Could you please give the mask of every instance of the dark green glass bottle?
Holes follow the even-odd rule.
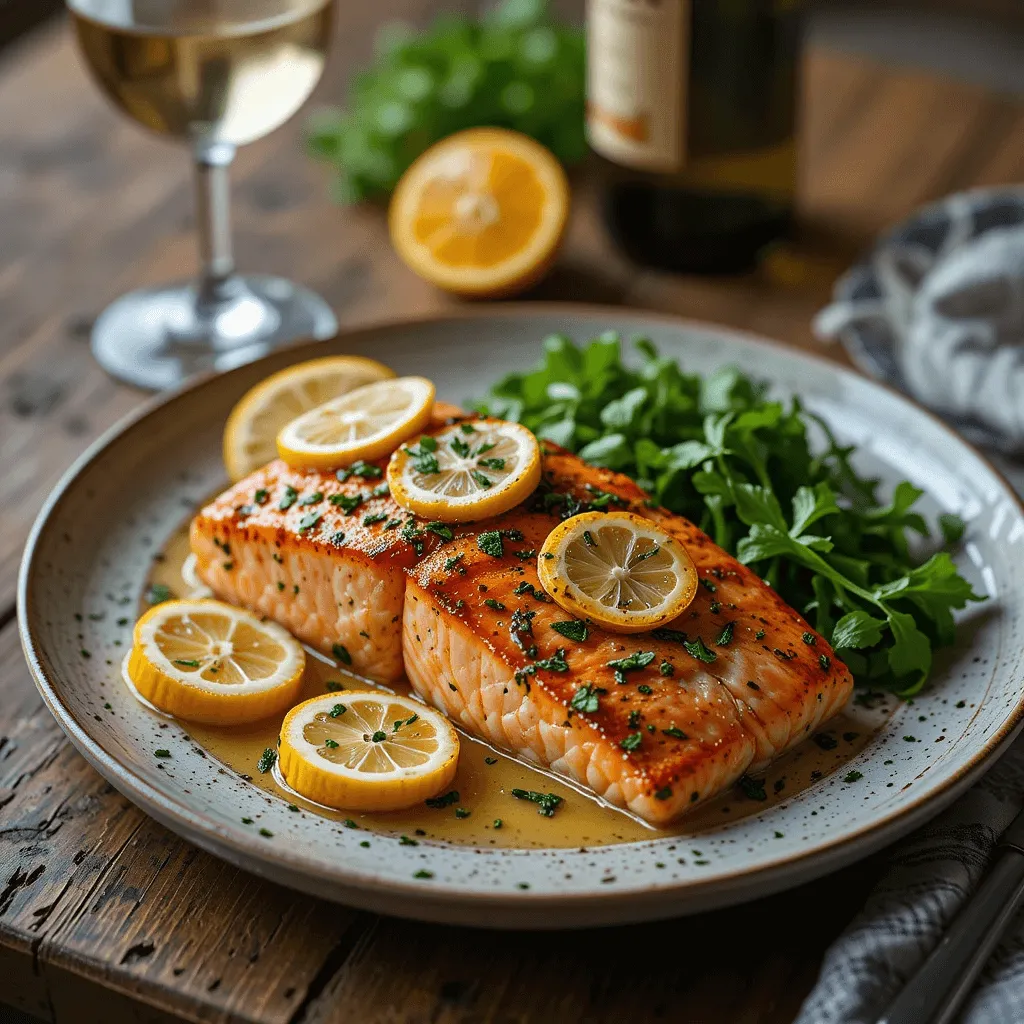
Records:
[[[600,177],[602,213],[613,239],[636,262],[672,270],[702,273],[736,272],[753,268],[763,250],[790,230],[796,184],[796,109],[801,33],[800,0],[588,0],[588,136]]]

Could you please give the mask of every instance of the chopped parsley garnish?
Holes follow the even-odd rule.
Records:
[[[154,750],[154,756],[158,758],[162,758],[164,759],[172,757],[170,750],[163,748],[158,749]]]
[[[500,471],[505,468],[506,461],[504,458],[494,457],[479,459],[479,465],[483,467]]]
[[[359,825],[355,820],[350,818],[343,819],[343,824],[350,829],[359,829]]]
[[[382,742],[387,739],[387,733],[382,730],[377,730],[372,734],[370,738],[373,743],[378,743]]]
[[[380,512],[378,513],[364,515],[362,522],[363,526],[368,526],[385,521],[388,517],[388,512]]]
[[[275,749],[268,747],[262,753],[257,764],[257,768],[260,773],[265,774],[271,770],[277,759],[277,753]]]
[[[499,558],[503,556],[503,548],[502,535],[500,531],[487,531],[477,536],[477,544],[479,549],[484,553],[492,557]]]
[[[499,818],[495,818],[493,822],[493,828],[498,829],[503,828],[503,820]]]
[[[332,645],[332,651],[335,658],[343,664],[348,665],[352,665],[352,658],[346,647],[340,643],[336,643]]]
[[[428,436],[423,436],[420,441],[418,447],[408,447],[403,449],[409,456],[416,471],[424,475],[433,475],[440,472],[440,466],[435,454],[437,447],[437,442],[435,438]]]
[[[654,638],[664,642],[670,642],[683,644],[687,641],[688,637],[685,632],[667,628],[658,628],[650,632]]]
[[[677,727],[673,725],[665,729],[661,730],[664,735],[680,740],[684,740],[688,739],[688,735]]]
[[[443,809],[458,802],[460,797],[458,790],[452,790],[440,796],[426,799],[425,802],[426,806],[435,809]]]
[[[628,719],[628,726],[631,728],[635,728],[640,724],[641,713],[639,709],[634,709],[629,712]]]
[[[623,749],[630,752],[635,751],[642,745],[642,733],[637,731],[629,734],[620,741],[619,746]]]
[[[692,641],[686,641],[683,646],[690,655],[696,659],[705,663],[710,663],[716,660],[717,655],[712,651],[708,649],[701,638],[697,637]]]
[[[337,692],[346,689],[342,683],[334,681],[327,681],[325,684],[325,688],[327,692]],[[335,645],[339,647],[342,645]],[[337,658],[337,652],[335,652],[336,656]]]
[[[584,684],[577,689],[569,705],[575,710],[584,713],[593,713],[599,711],[599,697],[605,691],[590,684]]]
[[[336,718],[347,712],[346,706],[340,703],[336,703],[330,710],[329,715],[332,718]]]
[[[815,635],[808,631],[802,633],[802,641],[806,644],[810,646],[816,645],[817,639]]]
[[[263,488],[260,488],[255,491],[253,500],[258,505],[263,505],[269,500],[269,493],[267,489]]]
[[[755,634],[755,639],[760,640],[764,638],[766,634],[765,629],[759,629]]]
[[[493,485],[493,481],[478,469],[473,469],[469,472],[471,477],[478,486],[484,489],[490,489]]]
[[[634,564],[654,556],[660,552],[660,548],[658,545],[654,545],[653,547],[635,557]]]
[[[588,529],[583,532],[583,538],[586,546],[591,547],[596,547],[596,543],[594,540],[592,535]]]
[[[399,534],[403,539],[411,544],[417,556],[422,555],[424,550],[424,543],[422,537],[423,531],[416,527],[414,519],[409,519],[402,527]]]
[[[663,801],[669,799],[672,795],[672,791],[671,787],[667,786],[657,790],[654,795],[656,799]]]
[[[483,603],[488,607],[497,611],[505,611],[506,607],[504,604],[494,599],[488,598]]]
[[[358,476],[364,479],[376,479],[382,477],[382,471],[379,467],[369,464],[362,460],[359,460],[348,467],[337,470],[336,477],[340,482],[345,482],[352,476]]]
[[[165,602],[172,599],[173,594],[170,588],[164,584],[156,583],[151,585],[146,595],[147,601],[150,605],[154,605]]]
[[[471,815],[471,811],[468,809],[459,807],[455,811],[455,817],[459,819],[463,819],[467,818]]]
[[[451,448],[454,453],[461,458],[465,458],[469,456],[471,448],[465,441],[458,437],[453,437],[449,443]]]
[[[434,534],[445,541],[451,541],[454,537],[454,533],[451,526],[438,521],[433,521],[426,524],[424,529]]]
[[[551,623],[551,627],[556,631],[566,638],[574,642],[579,643],[585,642],[588,638],[589,634],[587,623],[580,620],[566,620]]]
[[[675,671],[674,667],[670,662],[663,660],[659,666],[659,672],[664,677],[672,677]]]
[[[655,652],[651,651],[638,651],[626,657],[606,662],[607,666],[619,672],[626,672],[640,670],[651,664],[655,659]]]
[[[399,837],[399,841],[400,845],[405,846],[417,846],[419,845],[418,841],[404,834]]]
[[[434,878],[434,873],[425,869],[418,869],[413,875],[414,878],[428,880]]]
[[[512,552],[516,557],[523,561],[528,560],[536,556],[536,549],[522,549]],[[538,600],[546,600],[547,596],[541,591],[534,593]]]
[[[335,494],[331,496],[329,500],[332,505],[336,507],[340,507],[345,515],[350,515],[365,501],[365,497],[361,492],[354,495]]]
[[[306,532],[315,526],[319,522],[322,517],[322,512],[318,511],[311,511],[303,516],[299,521],[298,526],[298,532],[302,533]]]
[[[495,764],[498,762],[498,758],[489,756],[484,758],[485,764],[490,766]]]
[[[259,836],[266,838],[271,838],[275,835],[272,831],[264,827],[259,828]]]
[[[831,665],[831,660],[829,656],[822,653],[819,657],[819,665],[824,671],[828,671]]]
[[[843,778],[844,783],[851,784],[860,780],[863,778],[863,774],[856,770],[850,770]]]
[[[649,695],[653,692],[652,687],[646,684],[640,684],[637,688],[638,692],[644,695]]]
[[[339,746],[338,742],[331,738],[326,738],[324,741],[325,748],[332,749],[338,748]]]
[[[542,816],[552,817],[564,799],[552,793],[543,793],[515,788],[511,790],[511,795],[517,799],[530,801],[537,804],[539,812]]]
[[[459,564],[463,559],[463,553],[459,553],[446,559],[444,566],[444,570],[449,572],[461,568]],[[461,571],[466,572],[463,568]]]
[[[474,434],[477,432],[475,427],[470,423],[464,423],[459,424],[459,428],[463,434],[470,435]]]
[[[743,774],[739,779],[737,784],[743,794],[749,799],[760,801],[767,801],[767,795],[763,779],[755,779]]]
[[[723,647],[728,645],[732,642],[735,625],[733,622],[728,622],[722,629],[714,642],[716,646]]]
[[[189,668],[200,668],[200,661],[193,659],[174,659],[173,664]]]
[[[321,491],[316,491],[300,499],[298,503],[300,507],[314,505],[322,501],[324,496]]]
[[[292,507],[298,499],[298,493],[291,485],[286,485],[278,506],[279,510],[284,511]]]

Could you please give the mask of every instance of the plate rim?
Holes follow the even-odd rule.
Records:
[[[226,375],[211,370],[172,391],[150,397],[102,433],[63,473],[43,503],[29,533],[18,574],[17,613],[22,648],[34,682],[45,704],[73,745],[116,789],[165,825],[210,852],[269,878],[275,866],[289,872],[289,886],[370,909],[380,908],[374,897],[401,904],[403,915],[438,921],[458,919],[457,907],[471,907],[460,921],[499,927],[520,926],[538,906],[571,912],[583,910],[577,923],[588,924],[650,919],[724,906],[801,883],[841,867],[911,831],[947,806],[1004,752],[1024,725],[1024,690],[1003,722],[974,754],[935,788],[839,839],[819,841],[812,850],[779,854],[753,867],[739,867],[708,877],[663,885],[639,883],[619,888],[555,894],[534,892],[490,893],[440,881],[412,884],[337,865],[330,874],[303,856],[242,841],[190,808],[186,800],[168,796],[104,749],[66,707],[47,673],[45,654],[34,639],[29,611],[39,540],[76,478],[116,440],[168,405]],[[331,340],[425,327],[455,321],[565,317],[567,324],[627,318],[729,337],[809,362],[874,389],[921,414],[947,438],[967,449],[998,482],[1023,519],[1024,504],[1002,472],[979,450],[928,409],[888,385],[818,354],[742,329],[639,308],[597,304],[536,302],[532,303],[496,303],[484,309],[468,307],[427,315],[376,320],[340,330]],[[323,342],[312,340],[291,344],[262,358],[293,352],[297,360],[316,353]],[[653,914],[641,895],[654,896],[665,902],[662,914]],[[477,921],[472,909],[497,911],[493,920]],[[534,850],[512,850],[500,852],[528,857]],[[621,906],[644,911],[638,915],[622,915]],[[227,372],[236,373],[252,367],[254,362]],[[564,918],[548,927],[565,926]],[[544,923],[530,919],[533,928]]]

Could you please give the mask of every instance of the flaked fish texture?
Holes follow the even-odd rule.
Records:
[[[383,461],[341,481],[333,474],[296,471],[277,461],[232,488],[200,513],[191,527],[198,572],[219,597],[274,618],[301,639],[327,652],[343,650],[354,671],[385,682],[406,674],[416,691],[469,733],[590,789],[602,798],[655,824],[667,823],[785,753],[843,707],[852,689],[852,676],[825,641],[765,583],[684,518],[648,505],[645,493],[626,477],[587,465],[576,456],[548,446],[542,487],[528,502],[493,520],[460,525],[431,524],[400,509],[381,486]],[[560,518],[595,505],[646,515],[686,545],[702,581],[690,608],[664,629],[626,636],[587,624],[585,635],[539,586],[537,553]]]

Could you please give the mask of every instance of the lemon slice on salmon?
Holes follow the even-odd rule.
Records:
[[[292,467],[326,470],[334,470],[361,460],[371,461],[390,453],[404,440],[423,429],[429,422],[434,404],[435,390],[433,383],[422,377],[410,376],[384,380],[358,388],[341,397],[320,405],[287,424],[278,434],[277,447],[280,457]]]
[[[133,647],[128,662],[128,674],[137,691],[159,709],[182,719],[208,724],[235,724],[252,722],[279,713],[292,704],[300,692],[306,657],[300,643],[276,623],[262,621],[250,612],[212,599],[167,601],[153,607],[136,622]]]
[[[387,474],[391,495],[399,505],[417,514],[445,522],[468,522],[501,514],[526,499],[538,486],[541,476],[541,456],[537,439],[531,431],[516,422],[482,420],[457,424],[437,434],[421,438],[417,445],[403,447],[396,451],[389,462]]]
[[[343,355],[318,358],[291,366],[268,377],[246,393],[233,409],[226,424],[223,442],[223,457],[230,478],[235,483],[277,457],[276,440],[278,433],[287,423],[313,408],[363,385],[395,376],[394,371],[375,360],[358,356]]]
[[[695,595],[698,579],[694,563],[680,542],[650,521],[628,512],[594,512],[577,515],[559,524],[547,538],[537,559],[541,585],[557,604],[577,617],[588,618],[608,630],[626,633],[647,631],[671,622],[686,609]]]
[[[457,294],[484,297],[515,294],[539,279],[553,260],[565,228],[569,206],[569,187],[560,163],[547,149],[526,135],[500,128],[475,128],[453,134],[427,150],[407,170],[396,187],[389,209],[389,229],[397,253],[414,272],[437,286]]]
[[[341,809],[387,811],[409,808],[444,791],[454,779],[459,755],[459,737],[447,718],[431,708],[407,698],[376,691],[345,691],[305,700],[286,715],[280,733],[279,764],[285,782],[299,794],[319,804]]]

